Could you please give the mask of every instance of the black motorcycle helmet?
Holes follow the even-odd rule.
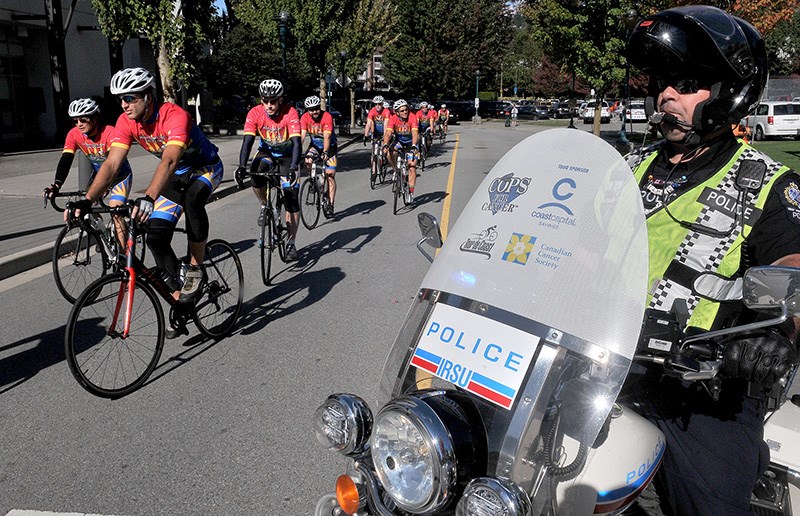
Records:
[[[658,78],[695,79],[710,86],[711,96],[697,106],[692,119],[694,130],[688,135],[686,143],[696,145],[706,135],[737,122],[749,112],[759,100],[767,81],[768,71],[765,43],[757,30],[748,22],[714,7],[697,5],[669,9],[643,19],[635,28],[628,42],[626,52],[629,63],[650,75],[651,85],[646,102],[648,118],[655,110],[655,103],[658,93],[655,83]]]

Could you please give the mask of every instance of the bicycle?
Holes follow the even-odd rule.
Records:
[[[428,156],[429,142],[431,136],[429,130],[424,130],[426,131],[422,131],[421,138],[421,145],[419,151],[419,159],[421,170],[425,170],[426,161]]]
[[[270,170],[262,174],[250,174],[266,177],[268,181],[268,193],[266,197],[266,203],[261,207],[260,219],[262,214],[264,222],[260,229],[260,237],[258,243],[260,250],[262,284],[270,286],[272,257],[276,250],[282,262],[288,263],[286,259],[286,244],[288,233],[288,228],[285,222],[285,205],[283,189],[280,184],[280,169],[283,163],[277,159]],[[292,188],[297,180],[292,179]]]
[[[163,347],[166,334],[164,311],[157,294],[170,306],[169,323],[175,329],[183,328],[191,318],[202,334],[211,339],[219,339],[229,334],[234,327],[243,303],[243,268],[236,252],[227,242],[217,239],[207,242],[204,265],[208,278],[196,302],[188,306],[179,304],[171,287],[165,282],[166,271],[159,268],[147,268],[136,256],[137,237],[144,229],[134,221],[128,225],[125,269],[99,278],[88,286],[77,299],[68,318],[65,334],[65,352],[70,371],[83,388],[100,397],[117,398],[130,393],[144,384],[157,366]],[[93,212],[129,216],[133,202],[121,206],[92,208]]]
[[[446,136],[444,132],[444,126],[443,122],[439,121],[437,121],[436,126],[436,136],[435,134],[436,139],[438,139],[440,144],[446,143],[445,142]]]
[[[318,173],[319,164],[323,162],[320,154],[315,152],[310,152],[306,154],[306,159],[311,159],[311,167],[310,176],[303,180],[299,193],[300,217],[303,224],[308,230],[314,229],[317,225],[321,210],[327,219],[332,217],[332,211],[329,196],[330,186],[328,181],[335,181],[334,177],[328,177],[324,170],[324,163],[322,173]]]
[[[70,220],[59,233],[55,240],[51,258],[54,280],[59,293],[69,302],[73,303],[89,284],[111,271],[114,272],[124,268],[124,253],[117,237],[117,229],[113,217],[105,224],[99,215],[85,215],[85,223],[75,225]],[[57,204],[56,199],[62,197],[74,199],[84,197],[85,191],[75,191],[71,192],[60,192],[44,200],[44,208],[48,202],[57,212],[64,212],[65,208]],[[146,246],[140,245],[139,261],[144,261],[146,253]],[[106,207],[101,200],[100,205]]]
[[[408,179],[408,166],[406,157],[407,153],[404,146],[398,153],[396,165],[397,166],[392,189],[393,193],[393,213],[397,215],[398,211],[399,198],[402,197],[403,205],[407,206],[411,204],[410,197],[410,193]]]
[[[382,184],[385,182],[388,169],[388,164],[385,156],[382,151],[382,139],[377,137],[372,137],[372,147],[370,161],[370,185],[371,189],[375,189],[376,184]]]

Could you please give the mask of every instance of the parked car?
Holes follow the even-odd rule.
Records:
[[[647,120],[645,109],[644,101],[637,101],[633,100],[635,101],[631,101],[629,109],[627,109],[626,117],[626,121],[639,122],[646,122]]]
[[[539,114],[535,108],[535,106],[527,105],[522,105],[517,108],[518,112],[517,117],[521,120],[539,120],[540,118]]]
[[[585,124],[594,123],[596,101],[592,100],[587,102],[581,113],[581,118]],[[602,101],[601,106],[601,123],[609,123],[611,116],[609,109],[609,105],[607,101]]]
[[[533,107],[538,115],[538,119],[549,119],[552,115],[552,106],[547,104],[540,104]]]
[[[800,102],[764,101],[755,108],[755,114],[749,117],[748,125],[751,129],[755,141],[778,137],[793,137],[800,140]]]
[[[555,118],[569,118],[571,114],[570,112],[569,101],[563,101],[558,103],[555,109]]]

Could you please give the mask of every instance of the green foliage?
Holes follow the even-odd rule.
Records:
[[[214,27],[213,18],[216,12],[212,0],[191,0],[185,2],[181,11],[176,14],[174,0],[92,0],[92,5],[97,15],[102,31],[110,40],[122,43],[128,39],[136,37],[142,37],[150,40],[154,48],[158,48],[163,40],[170,67],[165,76],[180,79],[188,85],[196,83],[199,77],[198,68],[203,57],[202,52],[204,44]]]
[[[788,75],[800,73],[800,12],[796,12],[791,19],[779,23],[775,26],[774,30],[766,34],[765,40],[770,59],[770,73],[773,75]]]
[[[545,52],[552,61],[566,70],[573,69],[578,77],[595,89],[599,98],[610,92],[625,78],[625,61],[623,56],[629,28],[641,17],[633,9],[633,2],[629,0],[541,0],[523,5],[523,12],[530,21],[532,32],[541,43]]]
[[[394,0],[398,12],[403,13],[396,21],[396,32],[403,35],[392,45],[387,47],[384,56],[384,70],[388,81],[405,95],[420,95],[430,99],[441,97],[469,98],[474,95],[475,72],[480,70],[482,78],[493,83],[501,68],[501,57],[511,37],[510,16],[506,3],[501,0],[453,0],[447,3],[436,0]]]

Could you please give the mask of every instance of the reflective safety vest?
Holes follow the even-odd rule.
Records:
[[[741,141],[736,153],[719,171],[702,183],[696,185],[668,203],[669,212],[679,221],[697,224],[726,233],[731,230],[726,236],[712,236],[683,226],[677,222],[659,204],[647,214],[647,222],[650,258],[648,304],[650,308],[670,312],[676,300],[685,300],[689,317],[687,326],[708,330],[719,328],[728,312],[720,310],[721,303],[704,297],[693,288],[701,277],[705,285],[717,283],[716,300],[737,300],[737,293],[725,290],[732,285],[730,279],[739,277],[743,244],[761,214],[767,198],[776,180],[789,169]],[[761,161],[767,166],[761,189],[749,192],[740,207],[738,200],[741,192],[736,185],[737,172],[745,160]],[[635,164],[634,174],[639,184],[657,155],[657,147],[650,147]],[[744,217],[736,216],[744,208]]]

